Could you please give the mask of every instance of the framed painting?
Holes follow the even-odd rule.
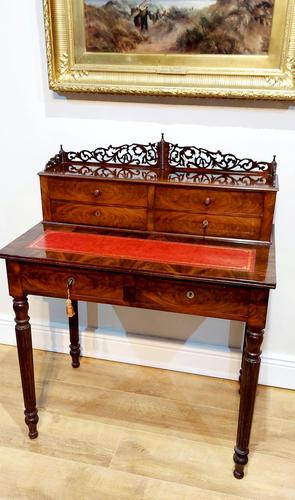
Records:
[[[286,100],[292,100],[295,96],[295,0],[43,0],[48,64],[49,84],[51,89],[60,92],[73,92],[210,97]]]

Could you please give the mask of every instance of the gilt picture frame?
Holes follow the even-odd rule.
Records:
[[[48,69],[49,87],[56,92],[173,96],[283,100],[293,100],[295,96],[295,0],[217,0],[145,0],[139,3],[134,0],[43,0]]]

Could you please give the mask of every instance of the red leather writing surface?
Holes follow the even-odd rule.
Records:
[[[238,270],[250,272],[254,270],[256,250],[250,249],[232,248],[224,246],[205,245],[184,243],[125,237],[102,235],[83,233],[76,233],[57,231],[46,231],[43,235],[29,245],[29,248],[34,248],[57,252],[74,253],[80,253],[86,255],[109,257],[165,263],[188,265],[194,265],[200,267],[209,267]]]

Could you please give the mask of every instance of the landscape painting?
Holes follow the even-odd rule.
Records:
[[[172,54],[225,54],[248,55],[266,55],[268,51],[272,25],[274,0],[131,0],[84,0],[84,12],[86,47],[86,51],[103,53]]]

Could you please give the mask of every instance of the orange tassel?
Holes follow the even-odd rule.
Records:
[[[73,307],[72,302],[70,298],[69,297],[66,301],[66,312],[68,317],[70,318],[74,316],[75,314],[74,308]]]
[[[68,296],[66,302],[66,312],[68,317],[70,318],[74,316],[75,314],[75,313],[72,302],[70,296],[70,287],[71,287],[73,283],[73,279],[69,279],[68,281],[67,292]]]

